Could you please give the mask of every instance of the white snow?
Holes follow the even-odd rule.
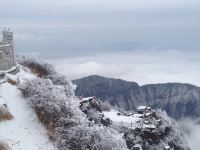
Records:
[[[95,97],[86,97],[81,100],[83,101],[87,101],[94,98]]]
[[[166,145],[168,146],[165,146],[165,150],[170,150],[170,146]]]
[[[19,81],[20,79],[20,83],[24,82],[25,80],[30,79],[36,78],[36,75],[35,75],[30,72],[26,72],[29,71],[29,70],[24,71],[26,70],[22,69],[22,67],[18,68],[21,70],[19,72],[16,76],[16,77]]]
[[[143,126],[143,128],[156,129],[156,126],[151,124],[143,124],[142,128]]]
[[[139,105],[138,110],[143,110],[147,109],[147,106],[140,106]]]
[[[7,73],[13,71],[17,69],[17,66],[13,66],[13,67],[9,69],[4,71],[0,70],[0,74]]]
[[[140,122],[141,118],[139,118],[134,116],[130,116],[118,115],[118,113],[121,113],[113,109],[109,110],[111,111],[104,111],[103,114],[104,114],[106,118],[110,118],[114,124],[120,124],[125,125],[131,127],[135,127],[137,126],[137,122]]]
[[[7,142],[9,146],[10,146],[12,150],[56,150],[56,149],[52,142],[50,142],[48,138],[47,131],[40,121],[38,119],[35,112],[30,108],[24,98],[22,97],[21,93],[17,88],[17,87],[6,82],[7,83],[4,83],[0,84],[0,97],[1,95],[4,99],[6,104],[9,110],[14,117],[14,119],[9,121],[4,121],[0,122],[0,141]],[[31,78],[34,76],[32,75],[27,73],[22,70],[15,76],[20,79],[20,83],[25,78]]]
[[[5,102],[2,96],[0,96],[0,107],[5,104]]]
[[[4,78],[0,79],[0,84],[5,82],[6,80],[7,79]]]
[[[137,147],[138,150],[142,150],[142,148],[140,144],[135,144],[137,145],[134,145],[135,150]]]
[[[18,65],[19,72],[15,75],[13,75],[9,73],[4,73],[5,75],[4,77],[0,79],[0,84],[5,83],[8,79],[18,82],[18,81],[23,82],[25,81],[23,80],[31,79],[36,77],[36,75],[32,74],[31,71],[28,70],[28,69],[25,71],[22,66]]]
[[[17,82],[18,80],[17,76],[15,75],[11,75],[13,74],[6,73],[5,76],[5,78],[12,80]]]
[[[149,112],[145,114],[145,116],[149,116],[153,114],[150,112]]]
[[[144,116],[144,114],[133,114],[134,117],[143,118]]]
[[[109,110],[111,111],[104,111],[103,113],[106,118],[110,118],[112,120],[113,124],[120,125],[118,124],[131,128],[141,127],[143,128],[154,129],[157,127],[153,124],[152,124],[148,121],[143,119],[143,114],[134,114],[130,116],[126,116],[122,114],[120,115],[117,114],[121,113],[113,109]]]

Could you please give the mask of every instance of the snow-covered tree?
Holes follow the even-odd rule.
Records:
[[[28,103],[36,112],[41,122],[45,125],[49,132],[49,136],[56,144],[60,150],[127,150],[127,147],[125,141],[119,133],[113,129],[104,127],[100,127],[89,121],[79,107],[79,100],[75,97],[72,83],[59,74],[55,73],[54,69],[46,64],[31,59],[27,60],[24,59],[22,64],[27,66],[31,68],[37,75],[38,71],[38,68],[44,70],[39,72],[40,75],[37,78],[29,80],[20,84],[19,87]]]

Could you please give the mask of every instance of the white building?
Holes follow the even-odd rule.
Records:
[[[2,34],[3,38],[1,42],[0,43],[0,75],[1,73],[1,72],[12,71],[12,67],[13,69],[16,65],[15,51],[13,38],[13,34],[12,32],[8,30],[4,30],[3,32],[2,30]]]

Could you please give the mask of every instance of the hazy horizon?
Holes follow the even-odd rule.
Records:
[[[116,54],[108,53],[96,56],[78,57],[74,58],[62,59],[46,59],[55,66],[57,71],[63,74],[70,79],[75,79],[91,75],[99,75],[107,77],[111,77],[123,79],[128,81],[132,81],[136,82],[141,85],[159,83],[176,82],[194,84],[192,85],[200,86],[200,80],[199,75],[200,71],[199,67],[200,63],[200,56],[198,51],[194,51],[182,53],[181,51],[174,50],[170,50],[162,52],[155,50],[149,50],[148,54],[145,50],[141,51],[121,52]]]
[[[57,1],[49,0],[45,0],[41,1],[37,0],[31,1],[24,0],[6,1],[1,1],[0,20],[0,29],[7,27],[14,31],[17,50],[18,54],[22,54],[29,55],[30,53],[41,57],[58,58],[62,57],[67,58],[83,56],[91,56],[104,53],[114,53],[132,51],[140,51],[140,49],[144,49],[148,52],[149,49],[155,49],[160,51],[173,50],[178,50],[183,52],[191,50],[199,50],[200,48],[199,40],[200,30],[200,2],[197,0],[154,0],[150,1],[144,0],[125,0],[104,0],[100,1],[96,0],[77,0],[71,1],[61,0]]]

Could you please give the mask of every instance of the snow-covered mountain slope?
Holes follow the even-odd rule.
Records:
[[[22,65],[28,67],[38,77],[32,80],[26,80],[22,85],[18,86],[27,102],[35,111],[39,119],[43,124],[47,128],[49,137],[55,144],[59,150],[124,150],[128,150],[126,143],[121,134],[117,131],[111,128],[97,125],[87,119],[85,114],[84,114],[79,107],[79,102],[74,93],[74,87],[71,81],[68,80],[63,76],[55,72],[52,66],[44,62],[37,59],[31,58],[24,58],[17,61]]]
[[[50,150],[54,150],[58,149],[53,145],[53,143],[49,141],[49,139],[47,135],[47,131],[40,121],[38,119],[35,113],[27,103],[25,99],[23,97],[20,90],[15,86],[17,85],[13,85],[7,82],[0,84],[0,95],[4,100],[8,108],[8,111],[12,114],[13,118],[13,119],[5,121],[0,121],[0,141],[7,143],[12,150],[46,150],[46,149]],[[10,75],[8,75],[14,78],[18,78],[20,82],[28,78],[33,78],[34,76],[33,74],[27,73],[21,69],[21,70],[16,76]]]
[[[165,110],[169,116],[177,120],[187,118],[196,118],[200,117],[200,87],[188,84],[178,83],[155,84],[151,84],[140,86],[136,83],[118,79],[102,77],[102,76],[93,75],[79,79],[75,80],[72,82],[77,85],[75,92],[77,96],[82,96],[82,95],[86,97],[91,96],[95,96],[103,101],[107,101],[114,106],[118,107],[122,109],[131,111],[136,110],[137,106],[144,105],[150,106],[153,108],[157,108]]]
[[[189,150],[187,144],[179,131],[175,126],[175,123],[168,118],[157,115],[147,113],[146,115],[150,117],[149,120],[144,120],[144,116],[140,113],[136,114],[124,114],[115,110],[102,111],[102,106],[100,102],[90,98],[81,100],[76,97],[74,93],[74,87],[71,81],[56,72],[51,65],[35,58],[22,58],[17,62],[20,63],[20,71],[17,75],[6,74],[4,81],[0,83],[0,95],[3,99],[0,104],[3,109],[0,109],[0,116],[4,117],[6,113],[1,113],[1,111],[8,111],[11,115],[11,117],[6,117],[5,120],[0,120],[0,149],[3,143],[7,144],[12,150],[57,150],[55,149],[64,150],[138,150],[159,150],[171,148],[173,150]],[[161,125],[152,124],[152,122],[157,120],[159,123],[159,118],[161,121]],[[2,150],[10,150],[5,148]]]

